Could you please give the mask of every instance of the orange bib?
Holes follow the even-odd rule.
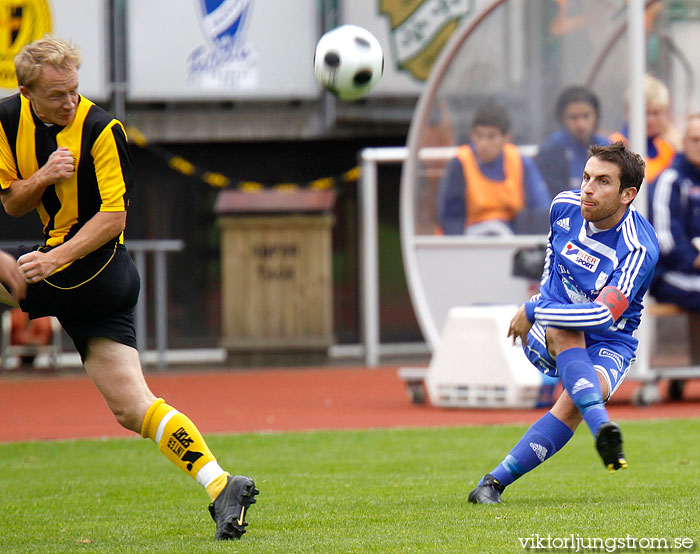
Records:
[[[670,166],[675,155],[675,150],[667,141],[659,137],[654,137],[653,142],[657,151],[657,155],[653,158],[647,158],[646,163],[646,178],[648,182],[653,182],[663,170]]]
[[[657,155],[653,158],[648,157],[644,160],[646,164],[645,173],[646,182],[653,182],[663,170],[670,166],[675,155],[675,149],[665,140],[657,136],[652,141],[657,151]],[[629,141],[623,134],[616,132],[609,137],[612,143],[622,141],[625,145],[629,147]]]
[[[501,181],[492,180],[482,174],[473,151],[467,144],[458,148],[457,157],[461,162],[465,180],[466,216],[465,227],[484,221],[493,220],[512,221],[525,205],[523,178],[523,165],[521,156],[516,146],[512,144],[505,144],[503,148],[503,158],[505,179]]]

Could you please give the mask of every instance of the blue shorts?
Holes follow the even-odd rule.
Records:
[[[594,368],[607,382],[609,392],[604,401],[608,400],[623,381],[631,365],[635,360],[633,353],[627,353],[626,349],[622,349],[615,345],[600,341],[587,345],[586,349],[593,363]],[[524,352],[532,364],[543,374],[553,377],[559,377],[558,369],[554,360],[550,355],[547,349],[545,335],[545,328],[536,322],[532,327],[527,338],[528,345],[523,347]]]

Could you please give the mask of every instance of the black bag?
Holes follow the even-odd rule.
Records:
[[[522,248],[516,251],[513,257],[513,263],[512,276],[521,277],[537,281],[541,279],[543,271],[546,252],[546,245],[542,244],[532,247]]]

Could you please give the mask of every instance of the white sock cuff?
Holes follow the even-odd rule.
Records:
[[[216,460],[212,460],[204,465],[199,471],[196,476],[196,481],[205,488],[213,482],[217,478],[225,473]]]

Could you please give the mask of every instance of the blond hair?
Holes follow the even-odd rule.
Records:
[[[670,107],[670,94],[668,88],[662,81],[651,75],[647,74],[645,78],[644,88],[645,92],[645,97],[647,106],[666,108]]]
[[[18,84],[31,89],[39,79],[42,67],[47,64],[57,68],[69,69],[73,68],[78,69],[82,61],[79,49],[63,39],[46,36],[25,46],[15,57],[14,62]]]

